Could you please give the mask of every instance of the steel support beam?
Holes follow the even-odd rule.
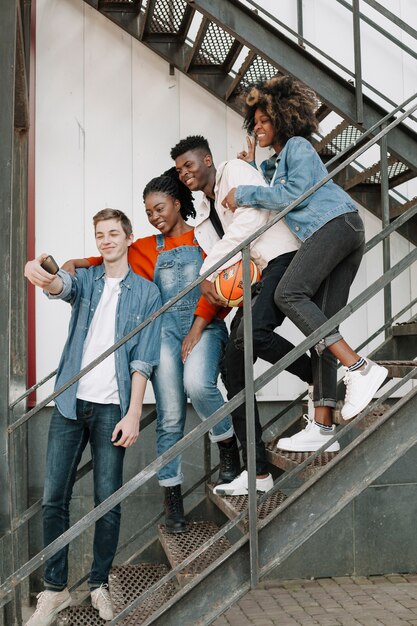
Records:
[[[16,566],[27,559],[27,534],[23,529],[14,535],[9,534],[14,518],[26,508],[27,495],[26,490],[26,428],[10,437],[7,434],[11,418],[9,404],[26,386],[26,292],[23,274],[23,266],[26,259],[28,103],[24,25],[21,14],[19,0],[0,3],[0,83],[3,96],[0,111],[0,218],[0,289],[2,305],[0,313],[0,534],[3,552],[0,568],[0,577],[7,576]],[[6,606],[0,617],[7,626],[20,623],[20,600],[16,596],[13,602]],[[16,416],[20,412],[17,406]]]

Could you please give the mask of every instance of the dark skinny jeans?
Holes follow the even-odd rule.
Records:
[[[259,282],[254,286],[252,294],[252,313],[254,362],[259,357],[273,365],[294,348],[293,344],[273,331],[284,322],[285,316],[274,302],[274,294],[277,286],[296,253],[290,252],[279,256],[272,260],[265,269]],[[244,360],[243,309],[238,309],[231,326],[231,333],[227,344],[223,361],[223,372],[229,400],[245,387]],[[255,399],[256,470],[258,475],[268,473],[265,447],[262,437],[262,428],[260,423],[257,403]],[[244,403],[232,412],[234,430],[242,446],[243,460],[246,465],[247,449],[246,424],[246,409]],[[286,369],[307,383],[312,383],[312,372],[310,358],[305,353]]]
[[[275,294],[275,303],[294,324],[307,336],[322,325],[345,306],[348,300],[349,290],[358,270],[364,252],[364,225],[358,213],[349,212],[329,221],[304,242],[296,254],[278,285]],[[335,407],[336,403],[337,369],[337,361],[326,348],[343,338],[337,327],[319,342],[311,352],[315,405]]]

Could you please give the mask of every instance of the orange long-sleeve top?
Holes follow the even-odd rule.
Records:
[[[151,236],[140,238],[133,242],[129,248],[128,253],[128,261],[133,271],[146,279],[153,281],[155,268],[158,256],[156,241],[156,234]],[[196,307],[195,315],[201,317],[210,322],[216,315],[222,319],[226,316],[230,309],[219,307],[212,305],[201,295]],[[170,250],[182,246],[196,246],[193,229],[177,237],[165,237],[165,245],[164,250]],[[102,263],[102,257],[88,257],[87,259],[90,265],[98,265]],[[203,259],[206,255],[202,251]]]

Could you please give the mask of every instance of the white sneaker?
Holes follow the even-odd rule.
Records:
[[[346,374],[343,380],[346,386],[346,392],[344,404],[341,410],[341,415],[344,420],[348,420],[353,418],[365,408],[373,399],[374,395],[386,378],[388,374],[388,370],[370,360],[366,360],[366,365],[364,369],[353,371],[346,370]]]
[[[282,450],[296,452],[313,452],[319,449],[324,444],[334,436],[335,432],[335,426],[333,426],[331,431],[327,431],[321,428],[314,420],[309,418],[309,416],[305,415],[302,417],[306,420],[307,424],[305,428],[291,437],[283,438],[279,439],[277,443],[277,449]],[[340,449],[339,441],[335,441],[324,450],[327,452],[338,452]]]
[[[93,608],[99,611],[99,615],[103,620],[107,621],[111,621],[114,617],[114,611],[112,602],[110,594],[108,588],[108,584],[102,584],[100,587],[91,591],[91,600]]]
[[[37,599],[37,605],[35,611],[26,623],[26,626],[50,626],[55,619],[56,615],[71,603],[71,596],[67,588],[59,592],[46,590],[38,594]]]
[[[248,494],[248,473],[245,469],[241,474],[230,483],[217,485],[213,490],[214,493],[218,495],[228,495],[235,496]],[[260,492],[268,492],[273,486],[273,480],[270,473],[266,478],[256,478],[256,489]]]

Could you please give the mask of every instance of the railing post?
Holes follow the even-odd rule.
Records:
[[[360,21],[359,0],[353,0],[353,27],[354,49],[354,60],[355,82],[356,106],[356,120],[359,124],[363,123],[363,104],[362,81],[361,52],[360,25]]]
[[[303,0],[297,0],[297,31],[299,36],[298,43],[300,46],[304,47],[303,36],[304,36],[303,29]]]
[[[388,157],[388,151],[387,134],[381,138],[380,147],[380,161],[381,183],[381,215],[383,228],[389,225],[390,221],[389,190]],[[392,318],[391,283],[384,288],[384,322]],[[383,241],[383,270],[384,274],[389,270],[391,265],[390,238],[386,237]],[[385,336],[388,337],[391,333],[391,328],[385,329]],[[386,127],[385,123],[382,128]]]
[[[0,314],[0,542],[0,579],[6,578],[27,559],[27,529],[14,530],[15,520],[27,505],[27,467],[26,428],[12,435],[8,435],[13,416],[8,404],[26,387],[26,286],[23,274],[23,268],[26,257],[27,182],[27,152],[28,124],[26,51],[24,45],[26,30],[22,19],[19,0],[9,0],[9,2],[0,2],[0,20],[2,35],[0,39],[0,80],[3,96],[0,117],[0,204],[1,208],[0,225],[0,257],[2,270],[0,274],[0,292],[3,296]],[[4,609],[0,609],[0,626],[13,626],[22,624],[21,609],[21,590],[19,587],[13,594]]]
[[[258,549],[257,518],[256,466],[255,429],[254,400],[253,348],[252,329],[251,294],[250,263],[250,249],[248,245],[242,250],[243,266],[244,300],[244,347],[245,369],[245,391],[247,450],[248,494],[248,510],[250,553],[250,580],[252,589],[257,587],[259,576]]]

